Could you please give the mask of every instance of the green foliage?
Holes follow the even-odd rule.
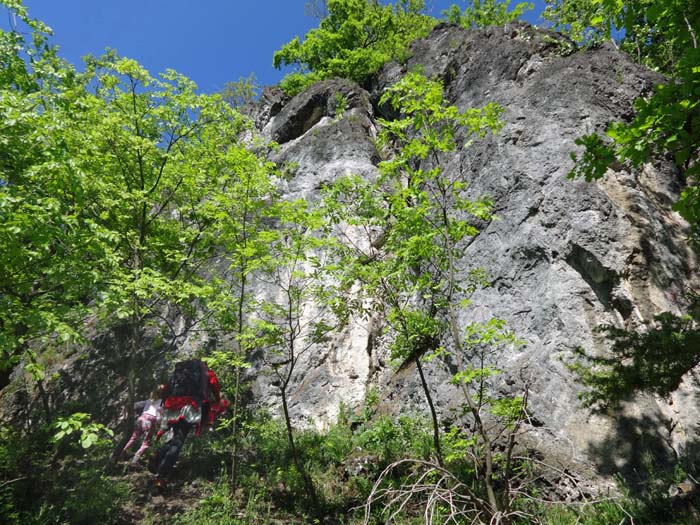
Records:
[[[296,431],[296,441],[320,495],[326,517],[350,524],[361,523],[364,517],[363,505],[380,473],[392,462],[409,458],[426,461],[432,452],[430,422],[420,417],[403,415],[397,418],[381,416],[365,421],[353,430],[349,425],[347,415],[321,433],[313,430]],[[304,497],[305,488],[288,450],[285,423],[257,413],[242,429],[242,445],[245,451],[238,494],[232,496],[223,475],[206,490],[197,507],[177,519],[206,524],[292,522],[303,519],[304,509],[300,504]],[[646,465],[648,472],[647,489],[635,497],[621,484],[621,496],[587,503],[538,503],[542,498],[536,481],[527,487],[528,495],[514,501],[512,509],[520,513],[512,518],[513,525],[584,523],[588,525],[607,525],[611,523],[634,523],[649,525],[665,522],[666,517],[675,515],[673,525],[692,524],[692,517],[673,511],[673,500],[666,495],[669,484],[684,480],[683,471],[666,471],[651,464]],[[477,435],[454,427],[442,436],[448,469],[480,497],[481,493],[475,481],[482,466],[472,462],[473,454],[481,454]],[[380,489],[388,489],[409,485],[416,475],[415,468],[406,462],[381,481]],[[424,515],[416,505],[406,505],[406,511],[394,522],[411,523]],[[511,465],[518,480],[528,480],[528,473],[533,467],[526,462]],[[499,490],[503,490],[505,479],[501,470],[493,475]],[[497,466],[504,466],[505,454],[494,456]],[[380,519],[382,508],[372,509],[371,519]],[[513,399],[511,408],[516,411],[519,400]],[[426,484],[438,478],[428,476],[423,479]],[[217,433],[212,441],[224,438],[224,434]],[[361,407],[360,411],[373,412],[369,407]]]
[[[255,487],[251,487],[245,496],[244,505],[235,499],[231,498],[229,487],[225,475],[222,475],[218,481],[212,485],[210,494],[201,500],[196,508],[178,515],[173,523],[187,525],[194,523],[205,525],[241,525],[264,524],[270,522],[271,502],[266,501],[265,494]]]
[[[73,523],[77,525],[89,525],[98,521],[105,524],[118,524],[122,518],[120,505],[126,501],[129,495],[127,485],[122,481],[115,481],[104,474],[97,465],[91,464],[87,466],[64,466],[52,484],[53,494],[44,495],[44,503],[34,518],[37,525]],[[31,519],[21,523],[32,523]]]
[[[296,431],[295,442],[305,460],[305,467],[311,476],[327,510],[346,512],[350,504],[358,505],[366,498],[374,478],[390,463],[408,456],[426,458],[431,452],[430,426],[426,419],[405,415],[395,418],[382,416],[366,422],[353,431],[345,422],[339,421],[321,433],[312,430]],[[246,424],[243,430],[244,446],[249,452],[250,461],[243,466],[241,485],[246,491],[263,492],[266,498],[282,499],[298,506],[303,501],[306,488],[289,451],[287,434],[283,421],[271,419],[267,416],[259,414]]]
[[[170,70],[154,78],[139,63],[110,52],[101,58],[88,57],[84,74],[58,59],[46,38],[47,28],[30,20],[20,2],[5,2],[34,32],[28,45],[20,32],[0,32],[0,59],[5,67],[0,75],[0,111],[4,124],[0,132],[0,297],[0,369],[4,375],[22,361],[38,386],[50,420],[49,399],[44,392],[49,351],[78,339],[89,315],[98,333],[115,327],[125,334],[118,371],[128,376],[128,407],[133,407],[136,371],[149,349],[142,342],[147,330],[157,324],[163,338],[184,335],[169,320],[178,315],[185,319],[186,330],[207,320],[207,328],[234,335],[233,343],[240,343],[240,321],[249,310],[248,276],[263,264],[267,228],[259,228],[274,197],[271,178],[274,168],[257,154],[265,151],[251,134],[251,124],[218,95],[197,95],[195,83]],[[75,435],[80,447],[95,453],[108,430],[97,423],[88,423],[85,413],[60,419],[54,429],[58,457],[72,453]],[[228,87],[229,103],[237,104],[255,95],[252,77]],[[212,358],[238,372],[245,364],[245,353],[237,350],[230,355],[215,354]],[[214,276],[202,269],[225,250],[226,275]]]
[[[221,97],[234,108],[239,108],[254,103],[258,97],[260,92],[260,86],[257,84],[255,75],[252,73],[247,77],[241,77],[236,81],[227,82],[221,92]]]
[[[325,287],[320,278],[324,271],[322,258],[319,254],[327,241],[317,235],[322,224],[319,213],[305,200],[300,199],[293,201],[280,201],[275,208],[278,229],[269,237],[266,249],[269,258],[264,266],[260,268],[258,277],[266,286],[269,296],[255,303],[256,316],[241,334],[241,344],[246,348],[259,352],[261,362],[275,378],[274,384],[279,394],[279,407],[284,417],[288,451],[295,464],[296,470],[304,484],[309,510],[317,515],[320,511],[319,502],[312,479],[307,470],[304,459],[295,442],[296,438],[289,409],[288,390],[300,358],[319,344],[325,342],[328,334],[333,328],[333,321],[328,316],[328,310],[322,301],[312,305],[313,298],[319,296],[318,291]]]
[[[333,110],[336,120],[342,119],[347,109],[348,105],[348,101],[346,97],[341,93],[337,92],[334,97],[334,106]]]
[[[669,489],[686,479],[686,474],[679,468],[667,470],[661,469],[650,460],[642,467],[646,480],[642,487],[637,487],[633,490],[618,478],[618,495],[573,505],[561,504],[534,507],[526,501],[520,501],[519,506],[531,515],[537,517],[539,523],[550,525],[566,525],[574,523],[585,525],[605,525],[616,523],[635,525],[695,525],[698,521],[698,508],[682,498],[677,498],[669,495]],[[533,522],[527,519],[522,525],[528,525]],[[650,454],[645,454],[650,459]]]
[[[434,317],[419,310],[405,309],[392,309],[389,313],[388,322],[395,326],[400,327],[391,344],[391,357],[403,362],[409,359],[418,351],[436,347],[444,330],[444,323]]]
[[[216,96],[196,95],[194,83],[172,71],[167,72],[158,79],[152,77],[134,61],[111,54],[102,58],[88,60],[88,70],[96,87],[96,103],[98,111],[90,128],[90,148],[84,154],[96,181],[93,190],[98,197],[96,221],[109,232],[113,241],[107,261],[108,281],[102,295],[101,305],[105,316],[140,323],[164,302],[176,305],[191,315],[195,302],[210,293],[210,287],[197,272],[203,260],[210,257],[220,234],[228,225],[229,187],[237,182],[238,172],[250,166],[251,153],[237,143],[241,133],[249,124]]]
[[[90,418],[90,414],[84,413],[75,413],[68,416],[59,418],[53,425],[55,430],[53,437],[54,442],[60,442],[74,433],[77,435],[79,432],[78,441],[83,449],[87,449],[93,446],[102,446],[110,444],[111,440],[104,438],[105,434],[111,438],[114,435],[112,430],[99,423],[89,422]]]
[[[585,505],[579,507],[554,505],[542,512],[543,515],[542,522],[548,525],[568,525],[574,523],[584,525],[592,525],[621,524],[630,523],[630,515],[627,511],[621,504],[614,500],[609,500],[598,503]],[[638,523],[636,519],[633,523]]]
[[[495,25],[502,25],[516,21],[523,15],[523,13],[534,8],[534,4],[527,2],[518,3],[513,9],[509,11],[510,4],[511,0],[469,0],[463,12],[456,4],[451,5],[448,10],[442,11],[448,22],[460,25],[466,28],[483,28]]]
[[[110,524],[118,523],[121,518],[119,507],[127,499],[128,491],[125,483],[106,477],[102,471],[106,456],[106,449],[96,446],[84,449],[71,441],[56,443],[53,436],[54,428],[47,427],[28,434],[4,425],[0,427],[0,481],[0,518],[3,523],[22,525],[39,525],[72,523],[88,525],[97,520],[101,523]]]
[[[342,289],[350,292],[352,307],[361,312],[369,307],[382,313],[392,337],[391,350],[393,359],[415,364],[432,417],[434,450],[440,462],[440,428],[430,391],[421,368],[421,360],[437,357],[444,352],[443,343],[457,301],[474,291],[478,279],[467,279],[463,285],[457,281],[459,251],[464,241],[479,234],[473,220],[491,220],[492,203],[486,196],[471,200],[463,196],[467,186],[460,173],[448,175],[441,168],[442,156],[456,152],[471,141],[497,131],[503,126],[499,119],[503,109],[494,104],[461,112],[444,100],[442,85],[414,71],[386,90],[379,103],[388,104],[401,113],[397,120],[382,120],[378,143],[386,157],[379,165],[379,177],[371,183],[354,176],[342,179],[325,190],[324,210],[329,226],[341,240],[336,246],[338,263],[334,273]],[[359,244],[355,239],[356,232],[364,232],[366,238]],[[467,275],[478,276],[479,272],[466,271]]]
[[[377,0],[327,0],[327,15],[321,19],[318,27],[309,31],[301,42],[297,36],[274,54],[273,65],[278,68],[287,65],[295,65],[298,69],[282,81],[281,86],[288,95],[294,95],[315,81],[337,77],[348,78],[361,83],[365,82],[389,60],[405,60],[408,55],[408,47],[413,40],[426,36],[435,23],[433,19],[420,13],[424,7],[424,0],[401,0],[394,5],[383,5]]]
[[[570,178],[584,177],[587,182],[603,177],[612,163],[616,161],[616,155],[598,134],[589,134],[576,139],[574,144],[585,147],[580,158],[572,151],[571,157],[575,164],[568,176]]]
[[[24,43],[19,33],[1,33],[2,56],[11,71],[0,86],[0,113],[7,124],[0,131],[2,179],[0,186],[0,248],[4,255],[0,264],[0,348],[3,370],[14,366],[31,345],[52,340],[67,341],[77,339],[83,318],[96,311],[107,326],[129,325],[128,357],[136,359],[145,326],[169,304],[191,319],[220,283],[205,280],[200,269],[237,223],[229,219],[245,199],[242,178],[267,176],[267,166],[239,140],[250,124],[217,96],[196,95],[194,83],[170,70],[156,79],[134,61],[110,53],[99,59],[89,57],[85,73],[77,74],[72,67],[58,60],[36,23],[33,48]],[[13,3],[22,18],[27,14]]]
[[[65,342],[79,338],[78,328],[85,313],[84,299],[94,288],[100,276],[93,262],[103,254],[103,238],[92,222],[81,211],[90,205],[90,194],[83,188],[87,175],[76,168],[71,152],[76,125],[84,125],[85,78],[56,56],[56,49],[47,43],[48,28],[40,22],[29,19],[25,8],[18,1],[4,4],[33,31],[31,41],[26,43],[22,32],[0,30],[0,117],[3,123],[0,133],[0,250],[3,255],[0,259],[0,370],[5,371],[15,366],[29,346],[55,339]]]
[[[612,356],[588,356],[582,349],[577,353],[582,359],[569,365],[588,389],[581,397],[586,405],[601,409],[617,406],[623,401],[631,398],[635,392],[641,391],[666,396],[678,387],[684,375],[700,363],[700,332],[695,321],[689,317],[678,317],[668,313],[659,314],[643,331],[629,331],[608,325],[598,328],[612,344]]]
[[[280,87],[287,96],[293,96],[302,92],[315,83],[326,78],[314,71],[306,72],[295,71],[287,74],[280,82]]]
[[[390,463],[408,457],[412,457],[424,459],[430,457],[432,450],[432,440],[430,424],[426,419],[413,416],[400,416],[397,420],[387,416],[379,416],[361,427],[353,438],[359,451],[375,455],[379,463],[373,467],[378,471]]]
[[[387,318],[399,336],[395,344],[397,357],[405,358],[417,351],[426,351],[425,343],[435,343],[441,330],[433,308],[442,308],[444,299],[449,296],[446,266],[460,242],[477,234],[478,230],[467,221],[468,216],[489,220],[491,203],[487,197],[471,201],[461,196],[467,184],[458,177],[453,179],[446,177],[439,166],[426,170],[417,166],[423,161],[435,162],[441,154],[459,150],[456,135],[457,129],[465,129],[470,140],[498,130],[502,124],[498,120],[502,110],[494,104],[461,112],[444,102],[441,84],[414,72],[409,74],[384,94],[380,103],[388,103],[402,111],[403,118],[392,121],[382,120],[379,143],[397,153],[379,164],[380,178],[374,186],[352,178],[342,182],[328,193],[335,202],[329,200],[326,208],[332,222],[339,224],[341,220],[379,232],[370,242],[370,249],[361,254],[352,267],[347,261],[343,266],[356,271],[355,278],[360,280],[370,294],[379,294],[389,306]],[[351,201],[343,196],[348,190],[354,193]],[[391,257],[379,256],[373,245]]]
[[[547,0],[544,17],[552,21],[557,29],[570,33],[575,40],[585,43],[597,42],[607,39],[618,38],[622,48],[641,63],[667,73],[672,72],[681,61],[697,47],[698,29],[700,22],[698,4],[692,0],[629,0]]]

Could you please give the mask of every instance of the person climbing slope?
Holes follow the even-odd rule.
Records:
[[[136,406],[143,405],[143,411],[136,421],[134,430],[130,438],[122,451],[122,455],[126,453],[136,442],[143,435],[143,440],[141,445],[131,460],[131,466],[135,466],[139,465],[139,460],[146,450],[149,448],[151,439],[159,425],[162,407],[161,393],[166,385],[160,385],[153,390],[149,399],[136,403]]]
[[[213,423],[217,415],[227,408],[228,403],[220,398],[220,387],[215,373],[209,369],[203,361],[195,359],[175,363],[175,368],[166,392],[160,429],[158,433],[158,439],[168,430],[172,430],[172,437],[160,447],[149,464],[149,469],[156,474],[156,485],[162,487],[167,476],[175,465],[188,434],[193,428],[197,437],[200,433],[202,425]]]

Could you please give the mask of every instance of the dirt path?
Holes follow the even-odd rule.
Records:
[[[163,488],[157,488],[154,483],[155,477],[145,469],[134,471],[128,471],[121,475],[114,476],[115,480],[127,481],[132,486],[132,497],[122,508],[120,524],[136,524],[145,523],[156,525],[173,523],[175,517],[195,508],[203,498],[210,494],[210,481],[199,479],[180,479],[176,476]]]

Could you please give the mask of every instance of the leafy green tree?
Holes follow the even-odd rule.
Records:
[[[94,90],[94,120],[87,129],[90,147],[81,152],[83,169],[91,173],[91,189],[95,197],[95,219],[113,238],[109,256],[104,262],[105,279],[98,306],[102,318],[125,333],[124,356],[129,389],[129,407],[133,407],[136,371],[145,352],[147,329],[161,329],[163,338],[174,343],[197,323],[216,289],[204,270],[218,253],[219,239],[231,227],[230,212],[235,208],[233,188],[241,182],[241,174],[260,169],[260,162],[243,144],[242,135],[251,124],[218,96],[197,95],[195,83],[170,70],[156,79],[134,61],[109,54],[102,58],[88,60],[88,70]],[[173,322],[177,315],[186,321],[182,327]]]
[[[248,366],[248,353],[252,348],[244,336],[250,328],[255,310],[254,283],[257,274],[272,264],[269,243],[277,237],[275,226],[278,196],[272,176],[276,171],[274,165],[261,159],[250,144],[248,149],[239,149],[236,153],[236,161],[221,169],[232,169],[231,178],[225,192],[219,195],[221,212],[217,218],[219,222],[216,236],[221,258],[227,265],[221,275],[210,279],[216,291],[208,301],[207,310],[212,314],[205,328],[211,340],[217,342],[217,347],[212,356],[221,379],[231,375],[231,380],[223,383],[230,393],[232,416],[230,422],[233,442],[231,454],[231,488],[234,493],[237,487],[239,435],[241,412],[241,394],[243,386],[242,370]],[[264,151],[261,144],[258,151]]]
[[[700,51],[698,44],[700,29],[700,4],[691,0],[662,1],[658,0],[549,0],[545,15],[558,27],[569,31],[574,38],[584,43],[616,38],[621,48],[637,61],[669,76],[669,81],[657,87],[650,97],[638,99],[635,103],[636,114],[630,122],[617,122],[610,125],[604,138],[594,133],[583,137],[576,142],[585,148],[581,156],[574,156],[575,165],[570,175],[590,180],[602,177],[612,162],[638,167],[656,155],[669,155],[674,159],[688,183],[675,207],[680,214],[689,221],[693,229],[692,241],[697,244],[700,225],[700,193],[697,188],[698,156],[700,148]]]
[[[248,346],[262,351],[263,361],[274,376],[273,384],[279,393],[290,455],[303,482],[312,510],[320,513],[319,500],[315,485],[305,466],[303,452],[297,447],[289,406],[289,387],[296,373],[299,360],[316,345],[325,341],[333,326],[329,320],[329,312],[322,302],[312,304],[321,287],[321,260],[317,254],[325,246],[325,241],[317,235],[322,223],[319,215],[304,199],[291,202],[280,202],[278,210],[279,230],[275,238],[268,243],[269,263],[259,277],[268,291],[269,298],[257,304],[257,315],[246,336]]]
[[[0,113],[3,124],[0,128],[0,242],[0,332],[0,388],[5,385],[12,369],[34,348],[56,341],[64,342],[77,339],[87,311],[86,305],[100,278],[96,262],[104,257],[108,236],[85,211],[92,203],[90,192],[84,189],[89,176],[76,165],[73,153],[84,145],[84,138],[74,132],[88,123],[89,97],[85,88],[88,79],[56,56],[56,49],[48,43],[49,29],[40,22],[30,19],[21,2],[4,2],[12,16],[29,28],[32,33],[31,43],[26,42],[20,31],[0,31]],[[42,395],[47,420],[52,418],[43,391],[44,376],[35,354],[31,354],[32,371]]]
[[[0,113],[4,117],[0,133],[0,248],[0,362],[5,376],[21,361],[37,381],[48,421],[52,419],[44,384],[41,353],[52,344],[78,340],[89,315],[91,327],[101,331],[112,329],[122,336],[115,357],[128,380],[129,411],[134,405],[137,372],[148,354],[147,343],[175,342],[205,321],[239,340],[249,295],[247,279],[264,247],[260,225],[273,196],[270,163],[261,160],[251,124],[219,96],[196,95],[193,82],[169,70],[155,79],[136,62],[110,53],[100,58],[88,58],[84,74],[59,59],[48,41],[48,27],[30,19],[20,2],[8,0],[2,4],[34,32],[29,45],[19,31],[0,32]],[[61,418],[57,428],[71,430],[84,416],[80,413]],[[211,269],[221,260],[229,262],[222,277]],[[233,359],[237,372],[244,363]]]
[[[464,10],[460,10],[459,6],[453,4],[446,10],[443,13],[448,21],[466,28],[482,28],[495,25],[502,25],[513,22],[519,19],[525,11],[531,10],[535,7],[532,3],[524,2],[519,3],[509,12],[510,0],[469,0]]]
[[[227,82],[224,87],[221,93],[222,98],[234,108],[239,108],[254,103],[260,92],[260,87],[257,83],[255,75],[252,73],[247,77],[241,77],[236,81]]]
[[[543,16],[552,21],[557,29],[567,32],[577,41],[587,44],[608,40],[615,41],[638,62],[665,73],[673,74],[676,68],[693,49],[697,49],[699,24],[697,3],[691,0],[546,0],[547,6]]]
[[[465,462],[454,458],[475,458],[469,469],[479,488],[468,495],[469,510],[456,506],[470,516],[484,515],[498,520],[513,509],[510,487],[514,432],[509,433],[523,417],[523,398],[490,396],[498,371],[494,364],[499,349],[518,343],[502,321],[472,322],[464,326],[458,315],[476,289],[487,284],[484,270],[463,264],[464,246],[480,232],[475,223],[492,220],[492,201],[487,197],[465,198],[468,182],[460,172],[443,170],[443,160],[483,136],[500,130],[502,109],[494,104],[461,112],[444,100],[442,84],[413,71],[387,90],[379,103],[389,103],[402,114],[394,121],[382,120],[379,141],[389,158],[379,164],[379,178],[372,183],[352,176],[327,189],[326,211],[331,222],[341,234],[343,255],[340,278],[351,291],[357,282],[386,320],[392,337],[391,356],[403,365],[413,363],[419,376],[431,417],[436,463],[417,462],[420,479],[455,479]],[[474,432],[453,431],[447,436],[441,435],[441,426],[423,363],[437,360],[454,371],[452,381],[464,393],[464,411]],[[412,497],[410,489],[405,492],[378,491],[369,499],[377,502],[382,494],[399,506]],[[508,434],[506,454],[498,455],[496,439]],[[360,308],[369,301],[361,297],[352,306]],[[506,487],[501,498],[497,493],[496,484]],[[497,432],[490,418],[503,422]],[[375,484],[378,489],[389,468]],[[448,455],[442,448],[448,442]],[[392,508],[388,513],[396,517]]]
[[[296,71],[288,75],[281,83],[282,88],[288,95],[294,95],[316,81],[337,77],[352,79],[363,84],[386,63],[391,60],[405,60],[408,56],[410,44],[416,39],[426,36],[435,24],[435,20],[421,13],[424,7],[424,0],[401,0],[393,5],[384,5],[378,0],[327,0],[327,15],[321,19],[318,27],[310,30],[301,41],[297,36],[273,55],[273,65],[277,68],[288,65],[296,66]]]
[[[329,190],[326,205],[330,222],[340,229],[346,249],[341,267],[348,287],[357,280],[386,319],[393,333],[392,358],[416,365],[433,423],[435,452],[438,462],[442,465],[438,418],[422,363],[425,357],[440,350],[447,327],[447,311],[460,292],[466,291],[457,281],[457,250],[467,240],[479,232],[467,219],[488,220],[491,216],[491,202],[486,198],[471,200],[462,197],[467,185],[460,174],[449,175],[441,169],[442,156],[459,150],[458,131],[463,128],[471,139],[500,129],[499,117],[502,110],[495,104],[462,112],[444,102],[441,83],[427,80],[421,73],[413,72],[388,89],[381,100],[401,111],[402,117],[394,121],[381,120],[380,143],[392,157],[379,164],[380,175],[375,183],[353,177],[343,180]],[[363,243],[352,240],[359,230],[368,236]],[[343,230],[342,224],[348,225],[350,229]]]

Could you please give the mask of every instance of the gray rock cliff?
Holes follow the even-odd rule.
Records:
[[[671,208],[681,184],[674,166],[661,158],[639,170],[610,171],[598,184],[567,180],[575,139],[586,133],[604,131],[609,122],[631,118],[634,101],[664,79],[632,62],[611,45],[576,51],[566,37],[519,23],[475,32],[442,23],[429,37],[416,43],[408,63],[387,65],[369,89],[342,80],[321,82],[287,102],[267,91],[256,119],[264,135],[280,144],[275,160],[293,171],[284,189],[288,196],[316,198],[319,187],[346,173],[373,177],[379,157],[373,142],[377,129],[375,114],[388,116],[387,108],[376,106],[383,89],[418,66],[428,75],[442,79],[448,100],[462,110],[495,101],[505,108],[505,127],[499,135],[480,141],[447,160],[446,168],[468,174],[471,193],[493,195],[499,219],[487,225],[464,252],[464,259],[489,271],[493,285],[474,294],[472,306],[463,312],[462,321],[501,317],[526,345],[504,354],[498,364],[515,389],[526,376],[530,385],[531,441],[562,462],[626,467],[639,440],[655,440],[672,453],[693,437],[698,417],[692,378],[669,400],[640,396],[615,417],[593,416],[578,403],[579,386],[566,366],[578,346],[594,353],[606,352],[608,343],[593,330],[603,322],[633,329],[662,311],[680,312],[684,287],[697,281],[696,261],[686,242],[687,226]],[[340,402],[355,408],[362,403],[368,388],[378,387],[385,411],[423,407],[423,396],[416,374],[410,369],[398,372],[390,366],[379,319],[356,319],[329,345],[316,349],[298,370],[292,390],[291,410],[298,423],[320,426],[335,419]],[[446,416],[458,400],[445,372],[434,366],[428,370],[439,408]],[[256,393],[264,399],[272,393],[263,376],[256,382]],[[333,104],[338,92],[349,102],[341,115]]]

